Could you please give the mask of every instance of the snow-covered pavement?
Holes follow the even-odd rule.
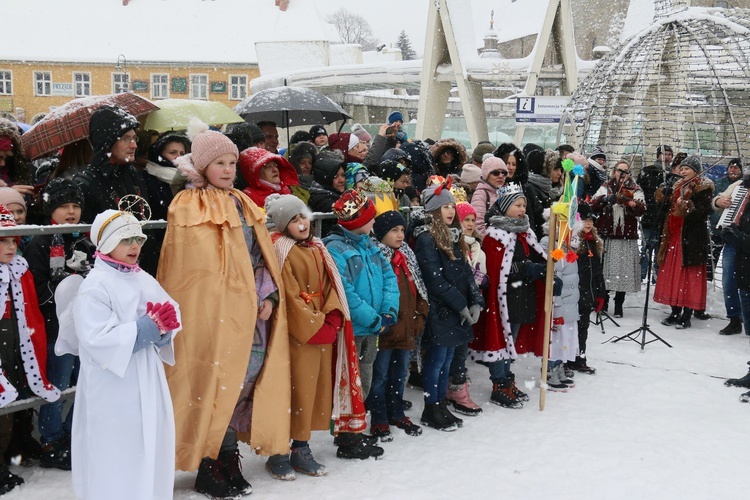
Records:
[[[653,303],[650,310],[652,329],[675,347],[670,349],[658,341],[646,346],[643,353],[635,342],[600,343],[640,327],[644,292],[626,299],[625,317],[619,329],[608,323],[605,335],[593,324],[589,336],[589,364],[598,370],[595,376],[576,374],[576,387],[565,393],[548,393],[545,411],[539,412],[538,389],[531,391],[532,401],[522,410],[503,409],[488,403],[491,387],[485,367],[469,365],[472,397],[485,408],[479,417],[464,417],[464,427],[448,434],[426,428],[422,436],[410,437],[394,427],[395,441],[383,444],[387,454],[379,461],[352,462],[335,459],[335,450],[328,433],[316,432],[310,445],[317,460],[328,467],[328,477],[319,478],[300,476],[293,482],[275,481],[264,469],[264,459],[254,455],[242,444],[244,473],[254,487],[253,498],[410,498],[446,498],[667,499],[747,499],[747,487],[742,485],[748,468],[750,405],[737,402],[742,389],[724,387],[722,378],[743,376],[746,372],[750,349],[746,335],[723,337],[717,333],[726,323],[725,319],[693,320],[693,328],[682,331],[660,325],[669,308]],[[8,499],[41,500],[74,498],[69,473],[38,468],[11,467],[25,478],[27,484],[4,496]],[[538,381],[540,361],[525,357],[514,365],[519,381]],[[195,474],[177,473],[175,499],[203,499],[191,489]],[[415,403],[408,415],[418,424],[422,407],[420,391],[409,388],[405,396]],[[712,290],[709,282],[709,312],[723,318],[724,310],[719,291]]]

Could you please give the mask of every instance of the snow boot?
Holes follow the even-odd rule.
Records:
[[[741,396],[739,398],[740,402],[742,402],[746,403],[750,402],[750,392],[748,392],[741,394]]]
[[[60,470],[69,471],[71,470],[71,445],[69,437],[67,437],[47,444],[42,447],[42,453],[39,464],[43,468],[55,468]]]
[[[358,459],[363,460],[371,458],[379,459],[384,453],[384,449],[378,446],[366,442],[361,434],[351,433],[339,433],[339,445],[337,451],[337,457],[343,459]]]
[[[564,364],[561,363],[555,367],[556,372],[557,370],[557,375],[561,383],[566,385],[570,388],[575,387],[575,383],[573,379],[568,378],[564,368]]]
[[[686,329],[691,327],[691,321],[692,309],[685,307],[679,321],[680,322],[676,325],[676,329]]]
[[[729,387],[740,387],[750,389],[750,367],[747,374],[741,378],[737,379],[729,379],[725,381],[725,385]],[[750,362],[747,364],[750,365]]]
[[[742,333],[743,327],[741,319],[738,317],[729,318],[729,323],[726,327],[719,331],[719,335],[733,335]]]
[[[423,389],[423,381],[422,374],[418,371],[411,371],[407,382],[410,387],[418,389]]]
[[[511,386],[512,392],[516,399],[521,402],[528,402],[530,399],[528,395],[520,390],[517,386],[515,380],[516,379],[515,374],[511,373],[510,372],[509,377],[511,381]]]
[[[291,450],[291,454],[289,462],[295,471],[311,476],[317,477],[326,475],[327,471],[325,466],[315,461],[308,445],[298,447],[293,447]]]
[[[493,388],[490,400],[490,402],[499,406],[512,409],[518,409],[523,408],[523,403],[517,399],[513,393],[511,380],[509,378],[505,378],[493,383]]]
[[[296,479],[296,474],[290,462],[289,456],[285,455],[273,455],[268,458],[265,467],[271,476],[275,479],[286,481],[291,481]]]
[[[575,371],[566,364],[562,364],[563,368],[564,378],[571,379],[575,376]]]
[[[409,411],[413,407],[413,403],[411,401],[407,400],[402,400],[402,410],[405,411]]]
[[[681,312],[681,308],[679,307],[672,306],[672,312],[668,317],[661,321],[661,324],[665,326],[672,326],[677,324],[680,322]]]
[[[696,310],[693,315],[693,317],[699,320],[707,320],[712,318],[713,317],[709,314],[704,311],[706,310],[699,310],[701,311]]]
[[[205,495],[213,499],[237,499],[244,496],[238,488],[231,484],[221,463],[217,460],[212,459],[208,457],[204,457],[200,464],[196,478],[194,487],[197,492]]]
[[[554,392],[567,392],[568,385],[561,382],[558,371],[554,368],[549,370],[548,369],[547,380],[547,389]]]
[[[379,439],[377,436],[369,435],[363,433],[359,435],[361,435],[362,439],[366,444],[371,445],[378,445]],[[334,446],[340,446],[340,436],[335,436],[333,442]]]
[[[407,435],[414,436],[418,436],[422,434],[422,428],[411,421],[408,417],[405,417],[400,420],[393,423],[396,427],[403,430]]]
[[[468,382],[465,382],[461,385],[449,385],[447,392],[447,399],[453,406],[455,412],[469,416],[476,416],[482,412],[482,408],[471,399],[468,388]]]
[[[11,463],[20,457],[20,465],[26,467],[33,465],[42,458],[43,452],[41,444],[32,436],[34,429],[33,419],[35,414],[32,409],[15,412],[12,417],[13,421],[11,436],[10,440],[4,453],[5,463]],[[69,455],[70,445],[68,441],[68,463],[67,468],[61,470],[70,470],[70,460]]]
[[[581,373],[593,375],[597,371],[593,368],[588,366],[587,363],[586,358],[577,356],[575,361],[568,364],[572,370],[577,371]]]
[[[9,470],[4,464],[0,464],[0,495],[2,495],[9,492],[18,486],[19,486],[25,483],[23,478],[12,473]]]
[[[615,303],[614,316],[616,318],[623,318],[623,306],[625,298],[625,292],[618,292],[615,294],[614,303]]]
[[[249,482],[242,476],[241,456],[238,449],[222,451],[221,450],[218,456],[218,461],[224,468],[224,472],[230,483],[234,487],[238,490],[240,496],[248,495],[252,492],[252,488]]]
[[[371,426],[371,434],[379,439],[380,442],[391,442],[394,437],[390,431],[389,424],[375,424]]]
[[[458,428],[457,424],[451,420],[441,411],[440,404],[436,402],[437,403],[426,403],[421,418],[422,425],[433,428],[437,430],[449,432],[454,431]]]
[[[448,408],[448,399],[444,399],[439,401],[439,405],[441,412],[445,415],[447,419],[455,423],[459,428],[463,426],[463,421],[461,418],[457,417],[450,412]]]

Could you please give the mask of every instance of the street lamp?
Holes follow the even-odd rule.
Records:
[[[119,54],[117,60],[116,71],[126,73],[127,69],[127,60],[123,54]],[[129,92],[129,79],[123,76],[122,87],[124,93]]]

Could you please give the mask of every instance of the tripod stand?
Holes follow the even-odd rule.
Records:
[[[609,315],[607,311],[602,310],[597,312],[595,318],[594,325],[599,325],[601,329],[602,334],[605,334],[604,321],[609,321],[613,323],[616,327],[620,327],[619,323],[618,323]]]
[[[639,344],[642,350],[644,350],[645,345],[656,341],[660,341],[671,348],[672,346],[650,329],[648,323],[648,309],[650,298],[650,293],[653,257],[653,246],[649,244],[648,253],[647,288],[641,327],[611,341],[615,343],[625,339],[633,341]],[[646,341],[646,334],[648,331],[654,338]],[[640,340],[637,338],[640,336]]]

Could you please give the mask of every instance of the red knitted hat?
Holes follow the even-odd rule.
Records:
[[[15,220],[12,214],[4,204],[0,204],[0,227],[15,227],[16,225]]]
[[[472,215],[477,216],[476,212],[473,206],[466,202],[461,202],[456,205],[456,210],[459,218],[459,222],[463,222],[463,221],[467,215]]]
[[[349,230],[361,228],[375,217],[376,213],[375,205],[364,194],[357,190],[347,190],[341,196],[333,205],[333,212],[337,216],[339,225]]]

